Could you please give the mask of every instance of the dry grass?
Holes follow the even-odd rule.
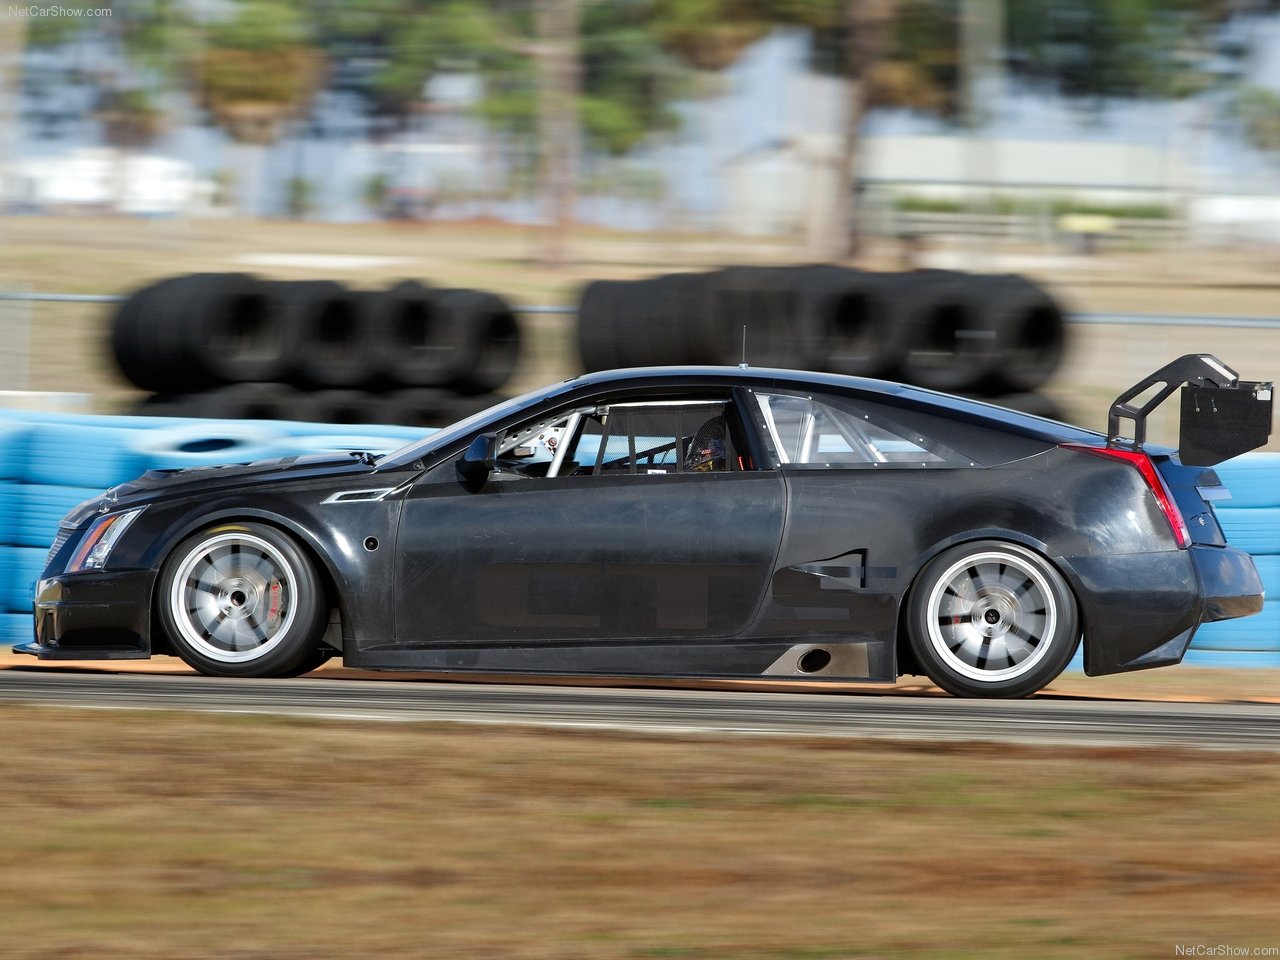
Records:
[[[372,955],[443,958],[543,958],[1170,957],[1177,942],[1276,946],[1275,906],[1280,888],[1275,862],[1280,773],[1273,756],[1144,750],[1041,750],[993,746],[904,746],[851,742],[661,737],[138,713],[61,712],[6,706],[0,716],[8,736],[0,767],[9,836],[0,851],[0,956],[32,958],[341,958]]]

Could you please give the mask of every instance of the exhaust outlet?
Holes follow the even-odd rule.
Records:
[[[831,652],[823,648],[815,648],[807,651],[798,658],[797,666],[802,673],[809,674],[820,672],[830,665],[832,658]]]

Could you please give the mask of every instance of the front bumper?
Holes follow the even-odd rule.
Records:
[[[34,637],[31,642],[14,646],[14,652],[36,656],[42,659],[140,659],[150,657],[150,612],[155,573],[138,571],[84,573],[46,578],[37,582],[34,611]]]
[[[1086,675],[1095,676],[1176,664],[1182,660],[1200,623],[1252,615],[1262,610],[1263,586],[1251,556],[1233,547],[1193,545],[1185,549],[1158,554],[1073,558],[1069,562],[1078,579],[1084,615],[1085,650],[1084,661]]]

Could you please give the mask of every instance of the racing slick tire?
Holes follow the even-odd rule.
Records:
[[[375,350],[369,336],[371,324],[366,296],[335,281],[279,281],[271,285],[272,294],[282,313],[294,354],[285,361],[291,382],[307,388],[347,388],[361,385],[369,379],[376,361]]]
[[[117,315],[111,343],[120,369],[137,387],[158,392],[198,391],[221,383],[274,380],[281,369],[282,333],[264,283],[250,275],[230,273],[199,273],[166,279],[136,294]]]
[[[924,388],[955,393],[983,393],[991,369],[999,362],[995,334],[981,312],[982,306],[976,297],[977,288],[987,282],[986,278],[953,271],[927,269],[901,274],[892,291],[907,325],[906,335],[907,345],[901,360],[902,381]]]
[[[1062,575],[1042,556],[1017,544],[990,540],[963,544],[942,552],[926,566],[910,590],[907,612],[907,631],[912,654],[925,674],[943,690],[960,697],[1017,698],[1035,693],[1057,677],[1072,658],[1080,641],[1080,621],[1075,597]]]
[[[383,291],[366,294],[361,302],[368,314],[371,338],[376,355],[371,383],[372,387],[385,389],[389,386],[430,387],[446,383],[454,367],[458,346],[456,333],[441,314],[430,288],[415,280],[405,280]]]
[[[170,277],[134,291],[121,305],[114,316],[111,325],[110,348],[119,370],[132,384],[150,390],[156,364],[155,335],[161,312],[157,307],[173,288],[184,281],[185,277]],[[161,357],[162,362],[168,362],[169,357]]]
[[[1039,285],[1019,275],[991,277],[983,289],[983,312],[994,329],[1001,359],[989,377],[988,391],[1031,392],[1043,386],[1061,365],[1067,343],[1067,321],[1061,306]]]
[[[465,289],[436,291],[434,301],[439,309],[453,318],[457,346],[454,376],[445,384],[465,396],[490,393],[504,385],[514,373],[521,349],[520,329],[513,310],[501,297],[485,291]]]
[[[577,342],[579,355],[583,369],[589,373],[626,365],[620,358],[617,330],[619,321],[618,316],[631,293],[631,282],[616,280],[598,280],[590,283],[582,290],[577,309]]]
[[[253,522],[231,522],[204,529],[183,541],[165,561],[157,591],[158,617],[176,655],[202,674],[226,677],[284,677],[314,669],[328,611],[323,588],[314,565],[292,539],[272,526]]]
[[[799,273],[788,267],[733,266],[718,270],[706,278],[709,308],[707,314],[711,342],[719,348],[717,362],[725,365],[739,363],[744,357],[753,366],[802,368],[810,337],[794,330],[796,322],[808,316],[800,308]]]
[[[894,294],[898,275],[863,272],[846,268],[815,266],[806,269],[804,308],[815,313],[815,319],[807,325],[812,331],[811,340],[817,352],[807,365],[807,369],[824,370],[843,375],[895,379],[908,346],[909,324],[900,307],[900,298]]]
[[[379,422],[381,415],[381,397],[356,390],[344,390],[334,389],[300,394],[292,408],[293,418],[300,421],[333,424],[369,424]]]

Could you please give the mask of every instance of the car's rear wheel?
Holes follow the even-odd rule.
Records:
[[[190,665],[206,675],[244,677],[289,676],[318,665],[319,640],[326,623],[324,593],[313,564],[292,539],[272,526],[247,521],[215,526],[193,535],[177,547],[163,568],[158,595],[160,619],[176,653]]]
[[[1021,546],[1001,541],[981,541],[952,548],[930,561],[911,590],[908,607],[908,634],[913,654],[924,672],[939,686],[958,697],[1022,697],[1043,688],[1064,669],[1078,646],[1080,633],[1078,608],[1072,591],[1060,573],[1043,556]]]

